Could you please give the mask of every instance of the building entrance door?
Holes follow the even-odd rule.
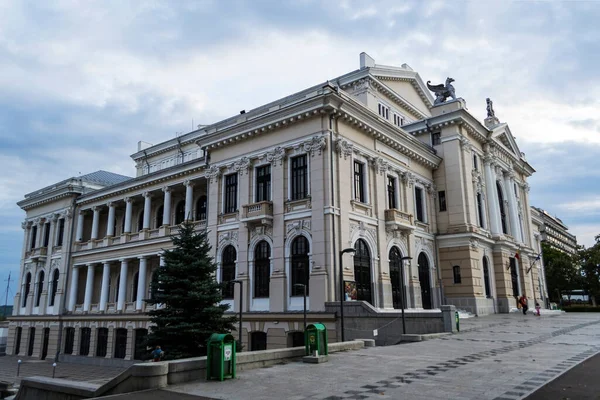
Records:
[[[429,265],[428,259],[424,253],[421,253],[418,258],[419,279],[421,288],[422,307],[425,309],[432,309],[431,294],[431,287]]]

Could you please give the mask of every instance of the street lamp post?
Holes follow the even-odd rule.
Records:
[[[406,303],[405,289],[404,276],[404,262],[412,259],[412,257],[406,256],[401,258],[400,273],[400,283],[401,293],[402,307],[401,311],[403,328],[403,334],[406,334],[405,313]]]
[[[307,323],[307,311],[306,302],[307,298],[306,293],[306,285],[304,284],[294,284],[294,286],[301,287],[303,288],[303,317],[304,327],[304,331],[306,331]]]
[[[243,342],[242,339],[242,324],[243,304],[243,286],[242,281],[238,280],[231,280],[230,284],[235,286],[235,283],[238,283],[240,288],[240,302],[239,307],[240,305],[239,312],[239,334],[238,334],[240,346],[241,346]]]
[[[339,263],[340,267],[339,267],[340,303],[340,310],[341,332],[341,341],[343,342],[345,341],[344,322],[344,310],[345,290],[343,276],[343,255],[346,253],[354,253],[357,251],[353,248],[347,248],[339,252]]]

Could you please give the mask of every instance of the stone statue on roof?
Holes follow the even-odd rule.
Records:
[[[430,81],[427,81],[427,85],[428,89],[434,93],[436,97],[434,103],[436,105],[444,103],[449,96],[454,100],[456,100],[455,91],[454,86],[450,83],[455,82],[453,78],[447,77],[445,84],[430,85]]]
[[[487,106],[486,104],[487,116],[489,118],[495,118],[495,113],[493,107],[493,101],[489,98],[486,99]]]

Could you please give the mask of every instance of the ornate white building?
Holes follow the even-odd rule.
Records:
[[[152,272],[161,266],[161,250],[172,246],[169,236],[183,220],[192,220],[198,229],[208,229],[220,281],[240,280],[243,285],[244,341],[250,349],[286,347],[301,341],[303,292],[306,286],[311,319],[326,323],[334,331],[336,315],[324,312],[326,302],[339,301],[340,251],[353,247],[357,253],[343,255],[343,280],[356,282],[357,299],[367,301],[378,310],[401,308],[401,257],[410,256],[404,276],[407,307],[432,309],[448,303],[481,315],[510,310],[518,293],[540,292],[539,268],[528,269],[537,252],[529,207],[527,179],[534,171],[518,148],[507,124],[498,121],[489,103],[487,119],[482,123],[467,111],[464,99],[435,102],[419,75],[408,66],[395,67],[378,65],[363,52],[359,70],[148,148],[141,145],[132,157],[137,166],[135,179],[99,171],[28,194],[19,204],[26,212],[20,283],[10,327],[8,353],[45,358],[59,352],[69,356],[134,359],[140,356],[136,349],[149,328],[146,303]],[[234,310],[240,309],[238,285],[223,294]]]

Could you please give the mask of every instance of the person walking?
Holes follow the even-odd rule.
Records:
[[[155,350],[153,350],[152,355],[153,362],[157,362],[161,361],[161,360],[164,355],[164,351],[162,351],[161,346],[156,346]]]
[[[524,294],[520,297],[519,302],[520,305],[524,315],[526,315],[528,308],[528,302],[527,298]]]

